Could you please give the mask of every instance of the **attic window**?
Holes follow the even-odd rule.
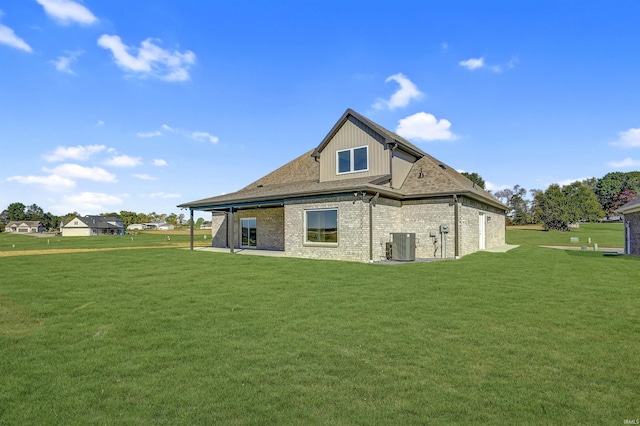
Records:
[[[343,174],[364,171],[368,170],[368,146],[361,146],[363,147],[358,147],[337,151],[336,156],[336,162],[337,174]]]

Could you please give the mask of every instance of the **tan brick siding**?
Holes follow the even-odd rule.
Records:
[[[365,262],[370,261],[369,228],[369,201],[372,195],[366,195],[364,200],[360,197],[346,195],[338,197],[328,197],[311,201],[291,200],[284,207],[274,208],[241,210],[234,213],[235,233],[234,245],[238,248],[240,241],[240,218],[256,217],[257,222],[257,249],[284,250],[288,256],[305,258],[345,260]],[[392,232],[416,233],[416,258],[453,258],[455,254],[456,225],[454,200],[450,196],[430,200],[401,202],[379,198],[372,208],[372,259],[377,261],[385,258],[385,248]],[[479,234],[480,212],[486,215],[486,249],[505,244],[505,213],[475,201],[460,197],[458,206],[459,256],[479,251]],[[334,208],[338,210],[338,245],[305,244],[304,214],[306,210],[325,209]],[[227,216],[214,214],[212,218],[212,245],[216,247],[227,247]],[[443,257],[440,228],[443,224],[449,226],[449,232],[445,234],[445,251]],[[430,236],[432,230],[436,234],[435,238]]]
[[[625,223],[625,227],[626,237],[625,242],[628,243],[628,253],[633,255],[640,256],[640,212],[633,213],[628,213],[624,215]]]

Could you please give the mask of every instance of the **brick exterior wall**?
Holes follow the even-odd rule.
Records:
[[[626,242],[625,250],[628,246],[628,254],[640,256],[640,212],[636,212],[632,213],[628,213],[624,215],[625,227],[625,244]]]
[[[274,207],[272,208],[250,209],[236,211],[233,215],[234,223],[234,247],[239,249],[241,242],[241,218],[256,218],[256,249],[267,250],[284,250],[284,207]],[[228,247],[228,238],[227,234],[228,230],[227,221],[228,215],[215,213],[212,217],[212,247]]]
[[[257,249],[284,250],[288,256],[305,258],[343,260],[366,262],[370,261],[369,228],[369,194],[364,199],[350,195],[309,200],[289,200],[284,207],[240,210],[234,214],[235,230],[235,248],[240,246],[240,218],[255,217],[257,222]],[[439,199],[400,202],[379,197],[372,208],[372,259],[377,261],[385,258],[386,244],[390,239],[390,234],[395,232],[416,233],[416,258],[453,258],[455,254],[455,205],[452,197],[444,197]],[[458,207],[459,255],[462,256],[480,250],[479,231],[481,213],[486,216],[485,245],[487,249],[505,244],[505,212],[460,196]],[[338,242],[335,246],[315,243],[305,243],[305,210],[326,209],[338,209]],[[216,247],[227,247],[227,215],[214,214],[212,220],[212,245]],[[440,228],[443,224],[449,226],[449,232],[445,234],[445,251],[443,256]],[[436,234],[435,238],[430,236],[432,230]]]

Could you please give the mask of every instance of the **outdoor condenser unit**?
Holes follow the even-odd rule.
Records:
[[[416,233],[390,233],[393,248],[392,253],[392,260],[403,261],[415,261],[415,247]]]

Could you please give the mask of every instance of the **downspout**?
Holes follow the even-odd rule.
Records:
[[[379,193],[375,193],[377,194],[369,200],[369,253],[370,257],[369,262],[373,264],[373,208],[375,205],[376,201],[379,196]]]
[[[229,243],[230,253],[234,255],[234,243],[235,237],[234,222],[233,211],[233,207],[229,207],[229,221],[230,225],[229,232]]]
[[[194,210],[192,209],[190,209],[190,250],[194,250]]]
[[[388,144],[390,151],[390,160],[389,167],[391,179],[390,182],[390,186],[393,190],[394,189],[393,180],[393,152],[397,147],[397,142],[391,142],[393,143],[388,143]]]
[[[459,201],[457,195],[453,194],[454,204],[454,230],[455,234],[454,243],[454,255],[456,259],[459,258],[459,228],[460,230],[459,221]]]

